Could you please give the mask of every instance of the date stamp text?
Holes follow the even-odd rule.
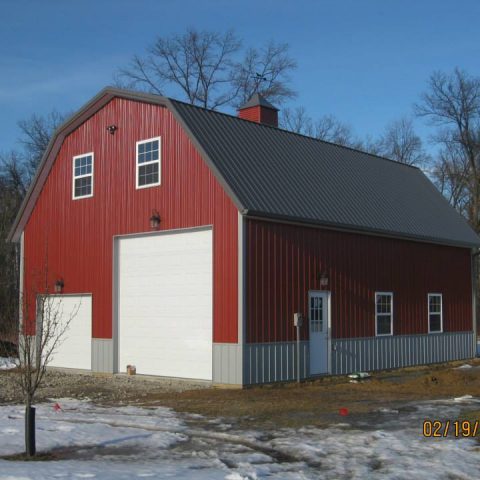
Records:
[[[449,435],[459,438],[464,437],[475,437],[480,431],[480,420],[446,420],[442,421],[438,420],[424,420],[423,425],[423,436],[427,438],[447,437]]]

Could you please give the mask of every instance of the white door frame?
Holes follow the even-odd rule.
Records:
[[[113,235],[112,240],[112,310],[112,330],[113,352],[113,373],[122,373],[119,369],[119,294],[119,243],[121,239],[129,238],[155,236],[162,236],[170,234],[178,234],[199,231],[205,231],[210,230],[212,233],[212,311],[211,319],[212,318],[212,377],[213,379],[213,371],[214,367],[213,363],[214,323],[213,313],[214,309],[213,297],[215,272],[214,271],[214,243],[215,241],[213,224],[201,225],[202,226],[180,228],[164,230],[147,231]]]
[[[323,290],[308,290],[308,305],[307,309],[308,313],[307,317],[308,321],[309,335],[309,351],[311,346],[310,327],[310,300],[312,295],[320,295],[326,299],[327,311],[327,352],[327,369],[325,373],[315,374],[310,373],[310,376],[314,376],[327,374],[331,374],[332,355],[331,336],[331,292]],[[309,360],[309,368],[311,368],[311,364]],[[310,354],[311,357],[311,351]]]

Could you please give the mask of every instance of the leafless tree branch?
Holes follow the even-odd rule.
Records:
[[[480,231],[480,77],[475,77],[457,68],[451,73],[435,72],[429,79],[427,91],[422,94],[420,102],[415,106],[417,115],[427,118],[431,125],[438,127],[434,140],[441,148],[441,152],[435,162],[434,172],[437,177],[437,181],[450,200],[466,217],[476,232]]]
[[[421,138],[416,134],[413,126],[413,122],[410,118],[404,117],[387,125],[383,134],[378,141],[378,153],[386,157],[404,164],[421,167],[426,165],[430,159],[423,146]]]
[[[190,27],[185,33],[164,37],[159,37],[143,57],[135,56],[127,67],[120,69],[116,76],[116,83],[121,86],[148,91],[153,93],[183,96],[189,103],[212,109],[217,109],[228,105],[237,107],[246,102],[254,92],[260,92],[272,102],[279,104],[296,95],[290,84],[290,74],[296,67],[296,62],[289,56],[288,45],[271,42],[262,48],[248,48],[244,53],[243,58],[239,58],[242,51],[242,42],[231,29],[223,33],[212,31],[199,31]]]
[[[332,115],[325,115],[316,120],[312,119],[307,113],[304,107],[298,107],[294,109],[285,108],[281,113],[280,124],[284,129],[322,140],[342,145],[349,146],[356,148],[360,146],[360,141],[356,139],[350,126],[342,122]]]

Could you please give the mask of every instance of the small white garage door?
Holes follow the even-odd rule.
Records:
[[[53,321],[57,317],[59,320],[58,331],[64,331],[59,343],[55,349],[48,365],[56,367],[71,368],[91,370],[91,349],[92,327],[92,297],[89,295],[53,295],[48,298],[45,307],[46,312],[50,311],[50,317]]]
[[[135,365],[138,374],[143,374],[212,380],[212,230],[193,231],[120,238],[117,243],[118,279],[118,332],[119,372],[125,372],[127,365]]]

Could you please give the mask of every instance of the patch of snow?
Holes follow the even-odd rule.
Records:
[[[464,408],[478,408],[478,399],[466,396],[459,399],[417,403],[396,409],[384,409],[370,414],[349,416],[349,423],[336,423],[327,428],[307,427],[264,432],[257,430],[243,431],[230,424],[226,434],[221,421],[214,423],[205,419],[202,427],[202,416],[182,416],[167,408],[99,407],[89,402],[70,399],[59,399],[37,406],[37,446],[39,451],[68,448],[68,452],[55,461],[27,462],[0,460],[0,480],[49,480],[57,478],[99,478],[103,479],[170,478],[207,480],[254,480],[263,478],[293,480],[317,478],[328,479],[350,478],[355,479],[413,478],[417,479],[442,478],[477,478],[478,445],[473,438],[426,438],[422,436],[423,420],[430,418],[456,418]],[[0,456],[23,452],[23,406],[0,406]],[[187,423],[195,420],[194,429]]]
[[[16,368],[18,365],[18,359],[11,357],[0,357],[0,370],[6,370]]]
[[[248,477],[245,477],[236,472],[228,474],[225,478],[225,480],[249,480]]]
[[[394,414],[398,414],[400,410],[388,408],[381,408],[377,410],[380,413],[388,414],[390,413]]]
[[[371,374],[366,372],[355,372],[353,373],[348,375],[348,378],[355,379],[363,379],[370,378],[371,376]]]
[[[474,398],[470,395],[465,395],[461,397],[455,397],[454,400],[456,402],[461,402],[470,401]]]
[[[455,368],[456,369],[468,369],[472,368],[472,365],[466,364],[464,364],[460,366]]]

